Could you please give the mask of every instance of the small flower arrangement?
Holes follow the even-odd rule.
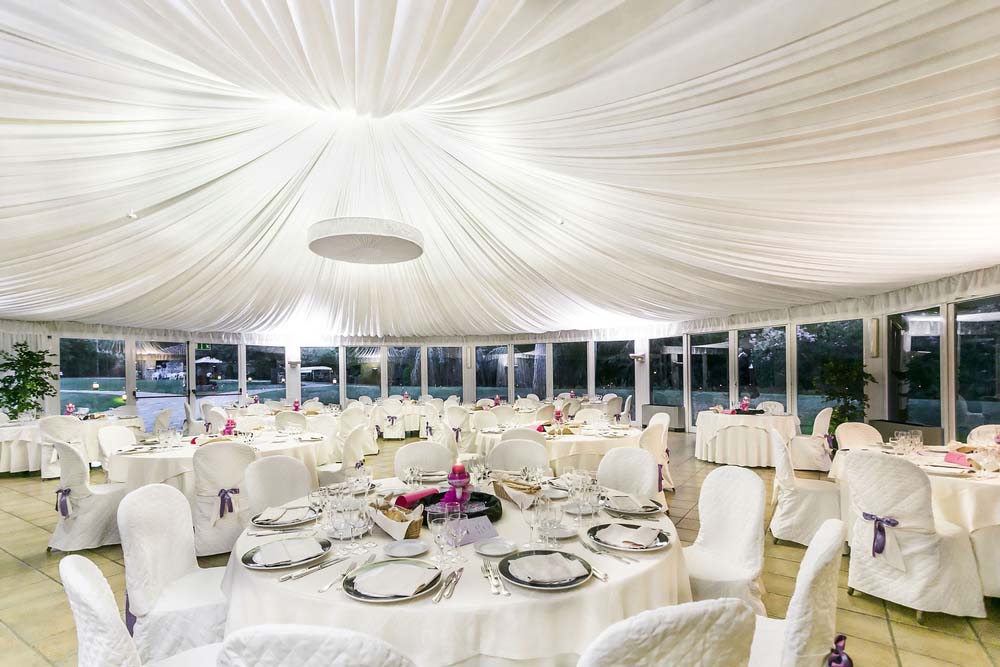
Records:
[[[749,396],[743,396],[740,402],[739,407],[740,411],[745,411],[749,409],[750,401]]]
[[[65,407],[65,415],[72,415],[75,413],[76,409],[74,404],[72,403],[67,403]]]
[[[293,401],[293,411],[297,412],[300,411],[300,401],[297,399]]]

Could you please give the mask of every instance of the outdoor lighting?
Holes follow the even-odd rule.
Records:
[[[100,384],[97,382],[93,382],[92,384],[92,388],[93,390],[97,390],[100,388]]]
[[[127,402],[127,394],[123,393],[121,396],[121,398],[122,400]]]

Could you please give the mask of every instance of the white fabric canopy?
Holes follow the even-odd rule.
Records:
[[[467,2],[111,0],[8,0],[0,6],[0,212],[0,317],[198,331],[298,333],[316,330],[347,336],[450,336],[638,326],[863,296],[994,264],[1000,251],[1000,6],[991,2],[803,2],[799,0]],[[305,229],[316,220],[341,215],[382,215],[418,226],[425,240],[424,256],[409,263],[375,268],[330,262],[308,252]]]

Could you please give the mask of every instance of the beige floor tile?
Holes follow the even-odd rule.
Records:
[[[858,637],[847,635],[846,645],[845,649],[856,667],[891,667],[897,665],[895,652],[892,646],[875,642]]]
[[[893,623],[892,630],[897,649],[907,651],[943,660],[955,662],[968,667],[990,666],[991,662],[984,648],[978,642],[923,628],[902,623]]]
[[[764,572],[771,573],[794,578],[797,574],[799,567],[797,562],[773,557],[765,557]]]
[[[838,588],[837,595],[837,603],[838,609],[843,609],[880,617],[885,618],[885,610],[883,601],[873,597],[861,593],[857,593],[852,596],[847,594],[847,590]]]
[[[976,640],[976,636],[967,619],[938,613],[925,613],[922,627],[968,639]],[[915,626],[919,626],[916,620],[916,611],[887,601],[886,606],[888,610],[890,620],[895,623],[901,623]]]
[[[888,621],[882,618],[838,608],[835,627],[836,632],[878,643],[889,645],[892,643]]]
[[[795,583],[795,578],[766,572],[762,576],[765,589],[769,592],[787,596],[791,596],[794,591]]]
[[[953,667],[960,664],[958,663],[948,662],[927,656],[902,650],[898,652],[901,667]]]
[[[772,618],[785,618],[787,614],[787,610],[790,600],[789,596],[777,594],[772,592],[764,593],[763,599],[768,616]]]
[[[971,624],[981,640],[985,643],[1000,647],[1000,619],[994,618],[989,618],[985,619],[970,619]]]

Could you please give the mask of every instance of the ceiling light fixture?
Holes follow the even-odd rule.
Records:
[[[323,257],[339,261],[363,264],[384,264],[406,262],[420,257],[423,252],[423,238],[421,232],[411,225],[399,221],[382,218],[362,217],[340,217],[322,220],[312,224],[308,230],[308,245],[311,251]]]

